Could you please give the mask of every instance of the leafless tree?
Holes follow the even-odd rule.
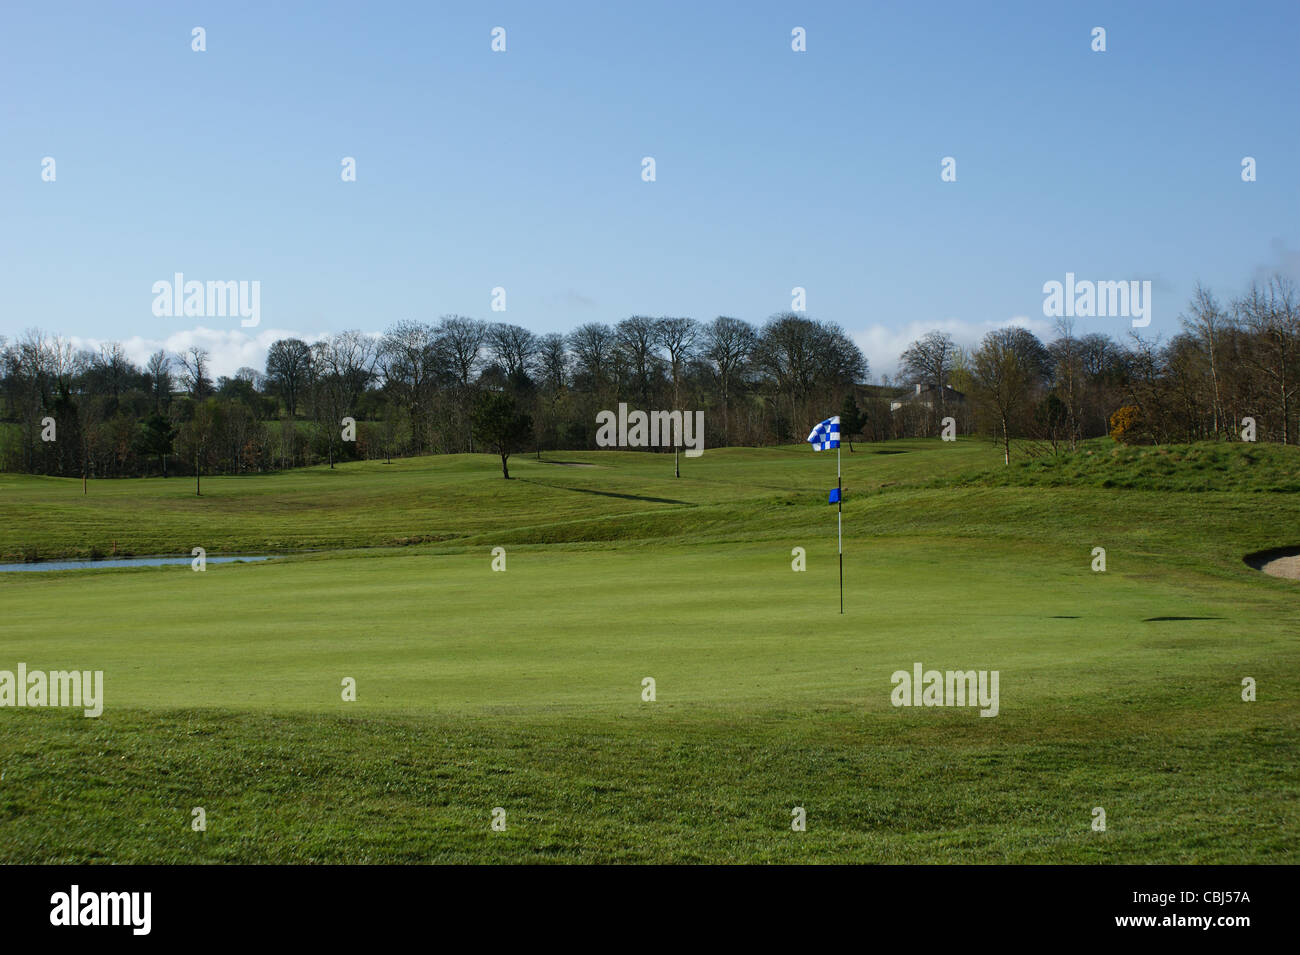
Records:
[[[1221,339],[1231,320],[1229,314],[1222,309],[1213,293],[1198,282],[1186,315],[1181,317],[1183,327],[1195,340],[1207,358],[1211,387],[1212,428],[1215,438],[1219,436],[1224,424],[1222,395],[1220,381],[1220,363]]]
[[[657,329],[655,320],[644,316],[634,316],[620,322],[615,328],[617,347],[630,370],[636,396],[644,407],[649,403],[651,390],[659,369],[660,359],[656,353]]]
[[[951,336],[946,332],[932,331],[910,344],[900,356],[900,368],[907,377],[914,381],[933,386],[940,397],[949,381],[955,344]]]
[[[146,367],[147,374],[154,399],[155,410],[160,409],[162,405],[170,399],[172,384],[171,370],[172,366],[171,360],[163,350],[158,350],[151,355]]]
[[[748,323],[734,317],[720,316],[707,326],[703,338],[702,353],[710,364],[718,382],[723,410],[723,444],[730,444],[730,431],[729,407],[732,389],[738,377],[749,363],[757,344],[757,336],[753,328]]]
[[[680,410],[680,382],[687,363],[693,355],[700,329],[699,323],[690,318],[677,318],[665,317],[659,319],[654,326],[655,341],[667,352],[669,371],[673,387],[673,410]]]
[[[475,372],[481,364],[483,348],[487,338],[488,328],[486,322],[457,315],[446,315],[441,318],[435,330],[435,336],[461,388],[468,388]]]
[[[538,342],[537,359],[543,385],[552,394],[560,391],[566,385],[569,369],[569,357],[563,336],[558,333],[550,333],[541,337]]]
[[[573,330],[568,339],[568,343],[573,353],[577,371],[585,380],[586,388],[601,398],[609,384],[612,361],[616,340],[614,330],[604,323],[586,323]]]
[[[327,337],[328,347],[324,352],[326,356],[325,370],[338,377],[342,384],[347,407],[354,410],[358,401],[374,377],[378,343],[375,337],[356,330],[346,330]]]
[[[192,346],[177,355],[177,359],[181,367],[181,381],[192,398],[197,399],[204,397],[212,391],[212,383],[209,375],[210,367],[210,354],[204,347]]]
[[[538,339],[535,334],[521,326],[503,323],[495,323],[489,327],[487,335],[488,349],[494,361],[502,367],[509,381],[518,383],[529,377],[537,360]]]
[[[88,372],[97,378],[97,391],[116,399],[131,386],[131,376],[137,371],[126,354],[122,345],[117,342],[110,342],[99,346],[98,350],[88,358]]]
[[[1283,444],[1292,444],[1291,418],[1300,379],[1300,311],[1296,288],[1291,279],[1275,274],[1263,287],[1254,282],[1246,295],[1235,303],[1235,310],[1244,326],[1253,334],[1254,340],[1243,356],[1248,364],[1259,373],[1268,384],[1273,394]]]
[[[435,338],[454,376],[453,405],[460,432],[464,434],[466,447],[471,453],[474,449],[474,438],[471,408],[472,399],[471,384],[482,362],[482,353],[487,336],[488,324],[482,321],[457,315],[446,315],[441,318],[435,330]]]
[[[266,377],[283,398],[290,418],[296,415],[299,400],[310,376],[311,349],[304,341],[294,338],[274,341],[267,352]]]
[[[977,399],[982,400],[995,416],[1001,429],[1005,464],[1010,464],[1010,432],[1016,417],[1029,403],[1035,388],[1043,383],[1049,359],[1045,347],[1033,334],[1022,328],[1011,327],[991,331],[985,336],[971,360],[971,369]]]
[[[1048,348],[1054,363],[1053,371],[1058,387],[1059,397],[1065,408],[1065,421],[1070,449],[1075,450],[1081,435],[1082,367],[1081,346],[1073,331],[1073,319],[1069,317],[1060,317],[1055,324],[1057,335]]]

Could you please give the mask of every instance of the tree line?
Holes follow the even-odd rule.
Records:
[[[312,343],[288,337],[270,345],[265,367],[213,378],[209,353],[199,346],[174,354],[158,351],[140,368],[117,342],[78,351],[65,338],[34,330],[0,343],[0,467],[10,471],[92,477],[258,472],[362,458],[482,451],[510,452],[595,449],[596,414],[623,402],[644,410],[705,410],[706,447],[800,442],[814,422],[839,412],[846,436],[872,440],[939,435],[943,429],[995,438],[1010,461],[1013,440],[1033,454],[1074,447],[1085,438],[1111,434],[1121,441],[1157,443],[1238,438],[1244,417],[1257,421],[1258,439],[1296,444],[1300,358],[1300,315],[1294,283],[1277,275],[1226,304],[1199,286],[1182,316],[1182,330],[1166,342],[1080,331],[1063,319],[1048,342],[1019,326],[991,330],[975,348],[962,349],[945,332],[930,332],[904,349],[896,376],[871,383],[866,358],[840,326],[798,313],[778,313],[759,325],[726,315],[703,323],[690,318],[634,316],[616,323],[588,322],[567,333],[536,334],[518,325],[447,315],[435,322],[400,321],[378,335],[349,329]]]
[[[964,433],[983,433],[998,439],[1009,462],[1012,439],[1028,439],[1025,448],[1031,454],[1075,448],[1084,439],[1108,435],[1124,443],[1166,444],[1211,440],[1253,440],[1297,444],[1300,407],[1300,300],[1293,280],[1278,275],[1252,284],[1246,294],[1224,303],[1209,289],[1198,285],[1180,317],[1181,330],[1166,342],[1146,339],[1132,331],[1124,342],[1098,332],[1079,334],[1074,320],[1059,319],[1048,344],[1021,327],[994,329],[969,353],[955,345],[950,336],[934,331],[909,346],[900,358],[901,377],[923,385],[935,397],[932,401],[907,403],[888,418],[877,408],[872,420],[887,424],[883,433],[866,426],[871,437],[936,434],[942,416],[952,416]]]

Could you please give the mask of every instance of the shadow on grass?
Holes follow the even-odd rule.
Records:
[[[524,483],[532,483],[538,486],[549,488],[621,499],[688,506],[695,506],[690,502],[678,500],[587,489],[548,484],[520,478],[516,479]]]

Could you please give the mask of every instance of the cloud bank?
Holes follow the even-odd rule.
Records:
[[[326,336],[328,332],[305,333],[286,329],[263,329],[251,334],[243,329],[211,329],[204,326],[198,326],[192,329],[176,331],[165,338],[158,339],[135,336],[125,339],[69,337],[74,347],[96,350],[100,345],[115,341],[121,344],[128,357],[140,367],[144,367],[151,354],[161,349],[172,355],[194,346],[202,347],[210,353],[212,377],[231,376],[241,367],[248,366],[260,371],[265,371],[267,351],[274,341],[284,338],[299,338],[309,343],[315,342]]]
[[[1031,318],[1024,316],[1014,316],[1002,321],[971,322],[957,319],[934,321],[913,321],[900,326],[872,325],[865,329],[849,332],[850,336],[860,348],[868,360],[872,377],[877,378],[884,373],[891,376],[897,374],[900,354],[913,342],[931,331],[947,332],[962,349],[975,348],[984,335],[995,329],[1012,326],[1025,328],[1045,341],[1053,337],[1052,322],[1045,318]]]

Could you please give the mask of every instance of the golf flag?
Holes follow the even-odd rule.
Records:
[[[838,449],[840,445],[840,418],[838,415],[827,419],[816,425],[806,440],[812,445],[815,451]]]
[[[840,416],[833,416],[822,421],[814,427],[807,439],[815,451],[834,449],[837,451],[837,487],[829,492],[829,503],[837,503],[837,529],[839,560],[840,598],[840,613],[843,614],[843,555],[842,532],[842,480],[840,472]]]

